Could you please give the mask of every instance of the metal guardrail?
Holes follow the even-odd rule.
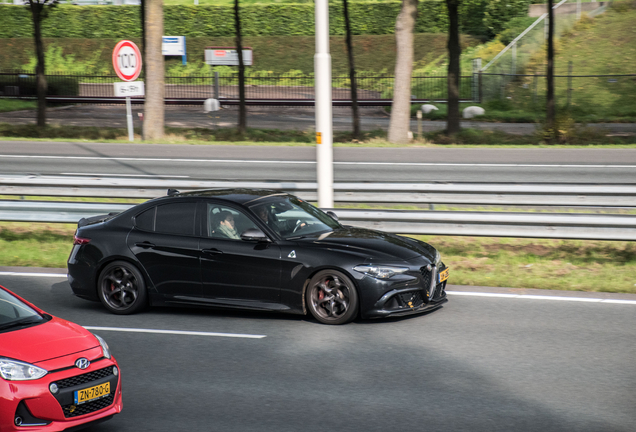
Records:
[[[436,204],[503,205],[530,206],[593,207],[636,207],[636,185],[566,184],[521,184],[463,183],[363,183],[338,182],[334,184],[334,201],[340,203]],[[151,198],[164,195],[169,187],[181,190],[193,190],[219,188],[247,188],[280,190],[300,195],[308,201],[317,201],[317,182],[212,181],[108,178],[97,177],[41,176],[4,176],[0,177],[0,195],[132,198]]]
[[[636,241],[636,215],[546,213],[453,211],[417,211],[334,209],[343,223],[396,233],[412,234],[546,238]],[[636,185],[525,184],[369,183],[334,183],[335,202],[359,203],[503,205],[624,207],[636,208]],[[42,176],[0,176],[0,194],[5,195],[107,197],[120,198],[148,198],[165,195],[168,187],[186,190],[217,188],[261,188],[292,192],[309,201],[316,201],[317,184],[313,182],[249,182],[138,179]],[[0,202],[0,220],[65,223],[76,223],[80,218],[127,210],[132,204],[45,202],[14,200]]]
[[[413,234],[475,236],[547,238],[636,241],[636,216],[626,215],[552,214],[543,213],[415,211],[334,209],[328,209],[336,212],[341,223],[396,233]],[[0,220],[60,223],[76,223],[80,218],[123,211],[133,206],[132,204],[88,203],[72,203],[21,201],[0,201]]]

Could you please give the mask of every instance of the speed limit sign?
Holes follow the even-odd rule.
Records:
[[[142,68],[142,59],[140,51],[136,44],[127,40],[123,40],[118,42],[113,51],[112,59],[114,68],[119,78],[125,81],[133,81],[138,78]]]

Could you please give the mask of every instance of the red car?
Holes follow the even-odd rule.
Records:
[[[76,324],[50,315],[4,288],[0,286],[0,431],[62,431],[69,428],[80,427],[107,420],[122,410],[121,377],[118,365],[104,340]]]

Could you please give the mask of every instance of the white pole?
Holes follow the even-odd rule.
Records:
[[[131,105],[131,101],[130,97],[126,97],[127,122],[129,141],[134,141],[134,135],[132,114]]]
[[[332,114],[331,57],[329,51],[329,27],[328,0],[315,0],[315,38],[316,52],[314,58],[315,84],[315,103],[317,156],[318,206],[322,208],[333,208],[333,149]]]

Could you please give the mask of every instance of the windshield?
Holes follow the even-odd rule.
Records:
[[[44,320],[44,318],[37,312],[29,306],[3,289],[0,289],[0,331],[12,328],[17,328],[29,324],[34,324]]]
[[[339,223],[323,212],[305,201],[299,198],[291,196],[276,196],[263,199],[255,200],[249,207],[259,218],[261,221],[283,238],[300,237],[312,234],[330,232],[341,227]]]

